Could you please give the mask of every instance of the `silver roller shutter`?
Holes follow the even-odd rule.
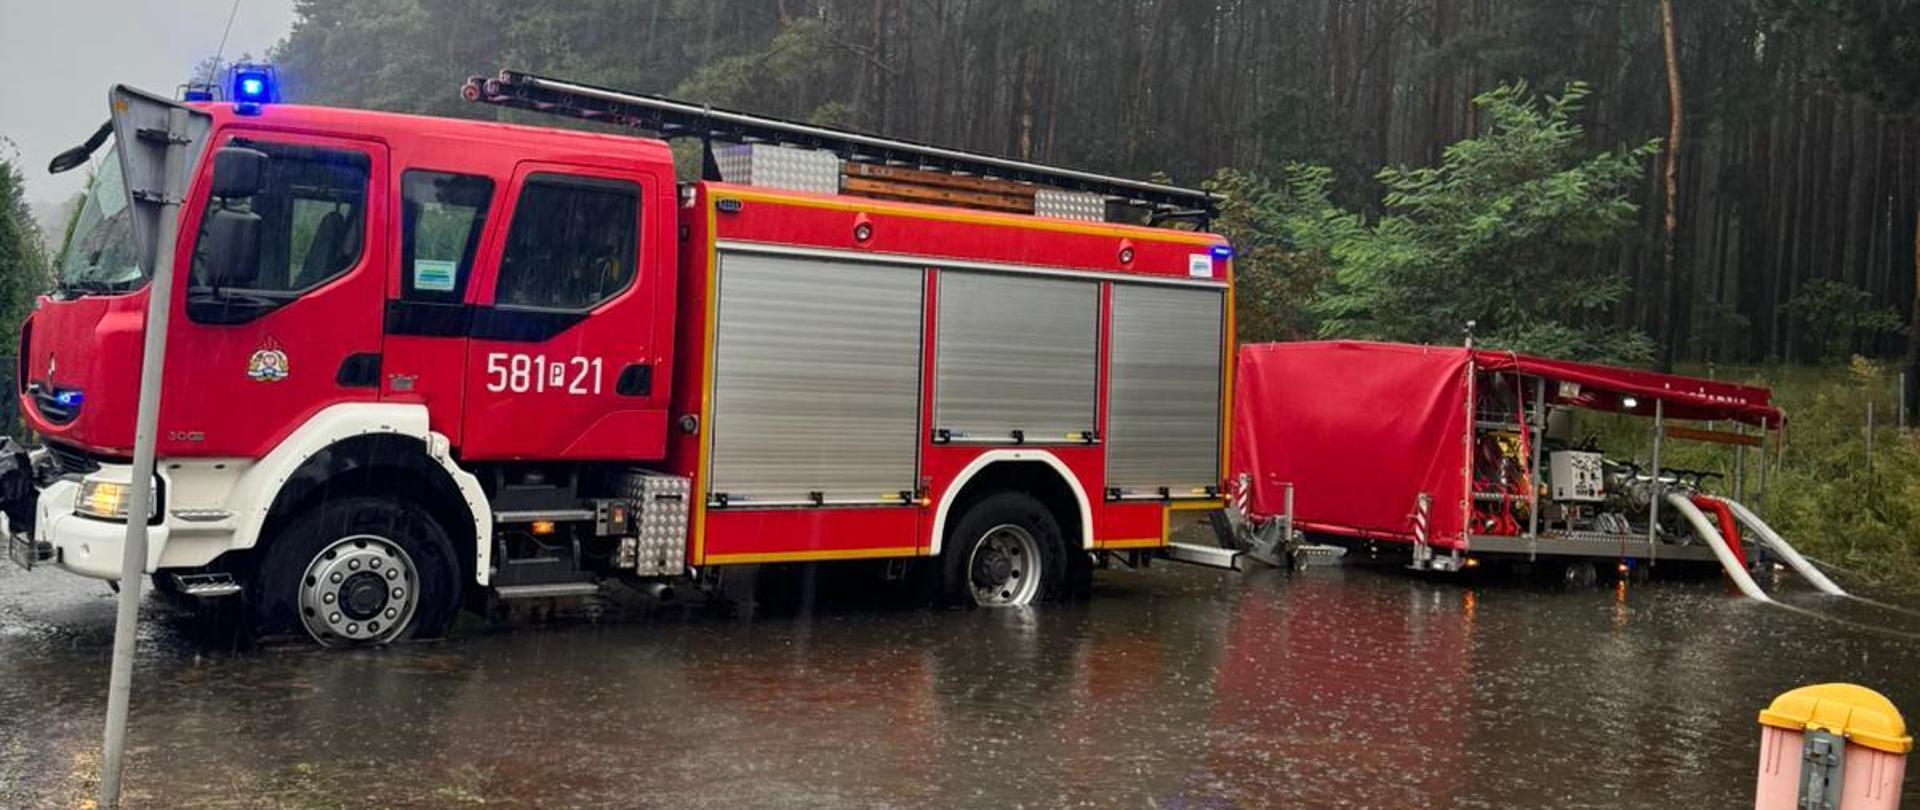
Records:
[[[727,494],[730,502],[805,502],[817,491],[829,502],[875,502],[916,487],[924,271],[919,268],[728,253],[720,258],[711,434],[711,492]]]
[[[1218,289],[1116,283],[1113,292],[1107,447],[1107,486],[1131,494],[1150,494],[1165,486],[1177,498],[1204,488],[1218,485],[1221,383],[1223,292]]]
[[[1011,442],[1015,430],[1029,443],[1085,442],[1095,428],[1099,286],[1091,281],[942,270],[939,282],[934,428],[949,431],[954,441]]]

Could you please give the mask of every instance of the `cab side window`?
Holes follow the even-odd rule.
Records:
[[[261,293],[296,293],[310,289],[346,272],[359,262],[365,243],[369,166],[368,156],[358,152],[236,139],[234,145],[246,146],[268,154],[260,192],[242,200],[224,202],[230,208],[249,210],[259,217],[260,265],[246,291]],[[191,282],[194,287],[211,286],[201,250],[196,250]],[[210,198],[199,238],[204,240],[212,211],[223,203]]]
[[[560,310],[584,310],[600,304],[628,288],[636,274],[640,188],[632,182],[574,177],[552,174],[534,174],[525,182],[517,202],[498,273],[496,301],[499,306]]]
[[[402,296],[404,300],[456,304],[462,302],[490,205],[494,185],[488,178],[411,169],[403,174]]]

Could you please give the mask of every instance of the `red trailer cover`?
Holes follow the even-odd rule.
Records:
[[[1251,487],[1248,510],[1257,516],[1281,513],[1286,484],[1295,485],[1295,517],[1304,530],[1409,542],[1418,494],[1432,496],[1427,539],[1438,549],[1453,548],[1465,542],[1469,453],[1469,360],[1477,372],[1509,371],[1578,385],[1578,391],[1549,386],[1550,402],[1651,416],[1657,400],[1670,418],[1734,420],[1777,427],[1782,419],[1767,389],[1640,371],[1465,348],[1341,341],[1243,345],[1236,370],[1230,466],[1233,479],[1247,473]]]

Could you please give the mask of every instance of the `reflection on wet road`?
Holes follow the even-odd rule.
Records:
[[[343,655],[289,647],[236,653],[153,601],[137,674],[127,786],[133,807],[800,807],[1095,806],[1170,807],[1749,807],[1758,734],[1753,716],[1777,693],[1804,683],[1849,679],[1880,689],[1914,716],[1920,709],[1920,640],[1823,621],[1729,597],[1718,581],[1562,591],[1510,582],[1464,584],[1356,568],[1228,574],[1162,565],[1147,571],[1103,571],[1093,601],[1024,611],[937,612],[871,605],[824,605],[798,616],[722,615],[691,609],[634,609],[497,632],[468,627],[449,642]],[[91,795],[110,645],[113,601],[100,583],[0,568],[0,807],[80,806]],[[1916,634],[1920,618],[1792,596],[1795,602]]]

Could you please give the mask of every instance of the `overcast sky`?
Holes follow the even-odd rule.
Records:
[[[0,0],[0,82],[0,135],[17,144],[30,202],[55,201],[80,189],[87,172],[78,169],[57,176],[46,173],[47,161],[56,153],[81,141],[107,118],[106,93],[111,84],[123,83],[171,96],[195,63],[216,53],[230,11],[235,9],[233,0]],[[259,56],[285,35],[293,19],[292,0],[239,0],[225,54],[229,60],[245,52]]]

